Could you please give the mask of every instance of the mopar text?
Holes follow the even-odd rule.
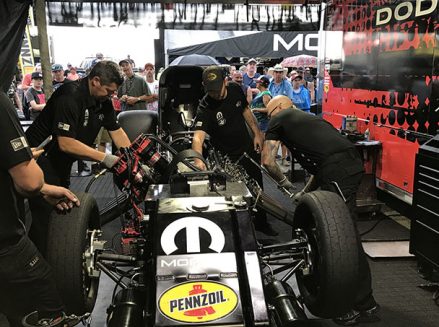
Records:
[[[308,50],[309,51],[318,51],[318,44],[317,46],[318,40],[313,42],[317,45],[312,45],[312,39],[318,39],[318,34],[310,33],[305,35],[303,34],[299,34],[290,42],[285,41],[281,35],[277,34],[273,34],[273,51],[279,51],[279,45],[282,45],[288,52],[295,45],[298,51]]]
[[[161,259],[160,262],[160,267],[184,267],[193,265],[197,263],[197,260],[193,258],[178,258],[180,259],[175,259],[169,260]]]

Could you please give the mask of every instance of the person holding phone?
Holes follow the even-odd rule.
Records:
[[[38,159],[38,163],[44,172],[46,180],[53,184],[69,188],[71,171],[73,162],[79,159],[101,162],[104,167],[111,168],[119,158],[116,156],[98,151],[92,146],[101,127],[105,127],[109,132],[111,138],[117,147],[128,147],[131,143],[126,134],[118,124],[112,104],[111,97],[117,90],[123,79],[118,65],[110,61],[100,61],[92,69],[86,78],[64,84],[58,88],[47,102],[45,108],[31,126],[25,131],[31,147],[37,147],[48,135],[53,135],[53,140],[45,148],[45,153]],[[43,255],[45,254],[48,218],[52,209],[42,198],[38,197],[31,200],[30,204],[33,220],[29,235]]]
[[[242,91],[241,87],[235,83],[226,83],[227,75],[223,67],[217,66],[210,66],[205,69],[203,73],[203,82],[205,90],[207,93],[202,99],[197,110],[197,115],[195,123],[195,129],[192,146],[192,149],[201,154],[206,134],[209,134],[211,143],[215,149],[226,155],[233,161],[238,160],[244,152],[248,153],[254,160],[260,161],[260,152],[262,151],[263,137],[256,120],[249,107],[246,97]],[[254,223],[256,229],[270,236],[276,236],[277,232],[268,224],[266,214],[262,210],[258,210]],[[250,177],[257,181],[262,188],[263,185],[262,176],[261,171],[245,157],[240,163],[246,170]],[[202,170],[206,169],[204,164],[200,159],[195,159],[195,165]],[[253,139],[247,128],[246,123],[253,133]]]
[[[27,314],[36,310],[40,312],[42,318],[53,319],[64,316],[63,311],[63,304],[56,288],[49,264],[45,261],[33,243],[26,235],[25,218],[23,197],[41,196],[51,208],[55,206],[59,211],[65,211],[80,205],[79,201],[73,193],[62,187],[47,184],[44,179],[43,173],[33,158],[33,154],[25,137],[22,129],[14,112],[14,108],[5,93],[0,92],[0,205],[2,209],[0,217],[0,312],[4,313],[12,327],[22,326],[21,319]]]

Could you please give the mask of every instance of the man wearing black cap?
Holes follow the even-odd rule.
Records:
[[[70,174],[73,162],[80,158],[102,163],[106,168],[111,168],[119,158],[116,156],[100,152],[91,147],[98,133],[102,126],[108,130],[112,139],[117,147],[127,147],[131,143],[125,133],[116,121],[115,113],[110,98],[116,91],[123,80],[118,65],[110,61],[100,61],[92,69],[86,78],[76,81],[72,81],[63,85],[56,90],[48,101],[44,110],[28,129],[26,135],[32,147],[36,147],[50,135],[54,138],[45,148],[45,154],[38,159],[38,163],[44,172],[46,180],[53,184],[68,187],[70,183]],[[33,221],[29,235],[44,256],[45,250],[48,219],[51,210],[41,198],[34,198],[30,203]]]
[[[43,76],[41,72],[33,72],[31,76],[33,82],[31,87],[26,91],[25,96],[25,104],[29,110],[31,120],[35,120],[43,109],[44,109],[46,102],[44,91],[42,88],[43,82]]]
[[[203,82],[205,90],[207,93],[200,102],[195,123],[195,131],[192,145],[192,149],[201,154],[204,141],[207,133],[210,137],[210,141],[216,150],[229,157],[233,161],[238,160],[245,151],[257,161],[261,161],[259,153],[262,149],[263,137],[256,120],[249,108],[246,98],[239,85],[232,83],[226,83],[227,74],[223,68],[218,66],[210,66],[205,69],[203,73]],[[259,211],[255,220],[255,227],[266,234],[274,236],[277,234],[267,222],[265,213]],[[246,157],[240,163],[246,170],[248,174],[262,186],[262,175],[259,169],[252,164]],[[196,159],[194,164],[201,169],[207,169],[200,159]],[[253,133],[253,141],[248,131],[246,123]]]
[[[122,106],[122,111],[129,110],[146,110],[146,102],[151,102],[155,100],[155,97],[151,93],[148,86],[143,78],[134,74],[133,69],[132,63],[131,59],[124,59],[119,62],[119,66],[120,66],[125,76],[125,78],[121,86],[119,87],[117,95],[121,102]]]

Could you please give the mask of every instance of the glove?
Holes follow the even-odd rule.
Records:
[[[111,169],[116,163],[119,159],[119,157],[111,154],[106,154],[104,158],[101,162],[102,165],[109,169]]]
[[[284,179],[279,182],[279,186],[280,186],[288,190],[292,190],[296,188],[295,187],[286,177]]]

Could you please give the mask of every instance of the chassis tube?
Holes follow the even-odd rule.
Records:
[[[266,286],[268,302],[274,307],[275,314],[275,318],[279,326],[291,326],[295,325],[295,322],[299,320],[305,320],[307,319],[306,315],[303,310],[299,305],[296,297],[294,293],[291,289],[292,294],[288,292],[282,282],[275,279],[270,282]]]

